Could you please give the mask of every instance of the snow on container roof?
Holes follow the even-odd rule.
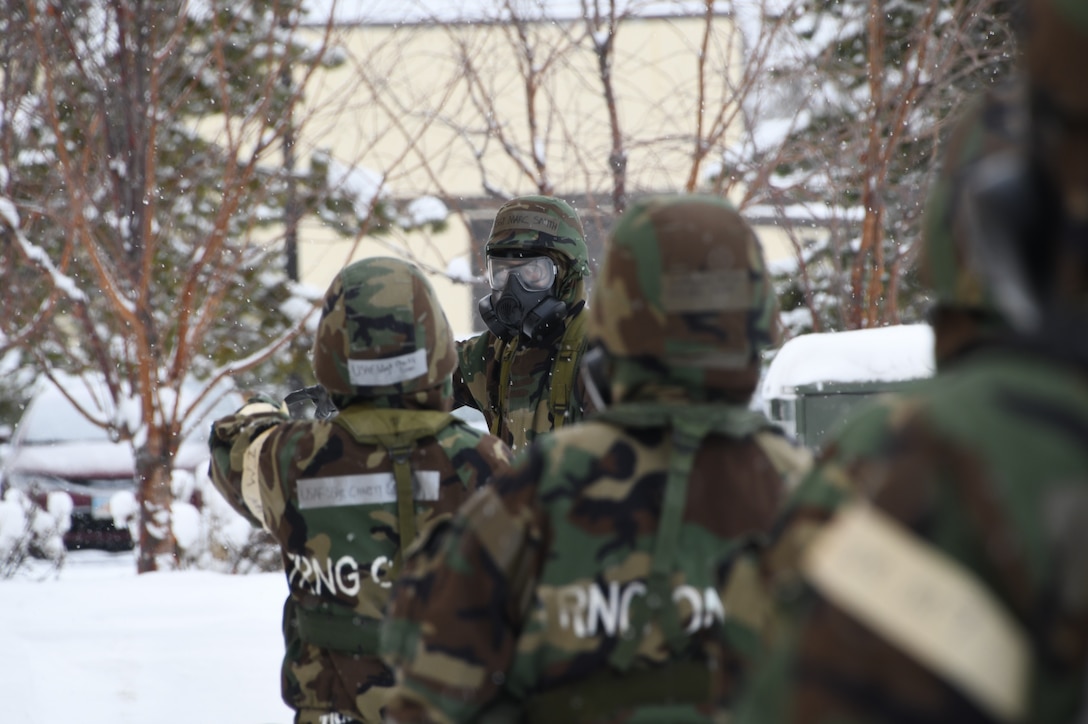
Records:
[[[933,331],[927,323],[828,333],[815,333],[798,336],[786,342],[776,354],[762,381],[761,396],[764,400],[794,396],[795,389],[806,384],[887,381],[901,381],[932,376],[935,368],[933,352]]]

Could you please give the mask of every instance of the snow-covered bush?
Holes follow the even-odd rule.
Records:
[[[213,486],[207,474],[207,465],[200,465],[195,474],[185,470],[174,470],[172,481],[175,502],[171,506],[172,531],[177,542],[178,556],[177,567],[213,570],[229,573],[244,573],[278,571],[281,565],[279,546],[265,530],[255,528],[232,508]],[[21,574],[40,577],[59,570],[67,560],[63,536],[70,530],[73,501],[67,493],[50,492],[44,508],[20,490],[8,489],[0,503],[0,581]],[[128,530],[136,541],[139,534],[139,505],[134,491],[118,491],[110,497],[110,509],[115,527]]]
[[[0,504],[0,579],[8,579],[21,572],[28,572],[32,561],[45,561],[47,570],[58,570],[63,564],[65,556],[63,537],[71,525],[72,500],[66,493],[53,492],[48,495],[44,509],[19,490],[9,488]]]
[[[174,502],[171,507],[172,531],[177,544],[179,568],[193,568],[235,573],[278,571],[281,565],[278,543],[264,530],[255,528],[244,518],[234,511],[210,481],[206,464],[196,465],[195,472],[174,470],[171,483]],[[116,527],[127,527],[135,538],[139,532],[138,520],[139,508],[134,494],[126,491],[113,494],[110,505]]]

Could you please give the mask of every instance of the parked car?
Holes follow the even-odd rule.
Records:
[[[132,445],[128,442],[112,439],[106,429],[95,424],[77,409],[53,383],[41,381],[15,428],[0,474],[0,497],[10,488],[22,490],[43,507],[50,491],[66,492],[73,501],[70,530],[63,536],[67,549],[96,548],[116,551],[134,548],[134,542],[128,530],[114,525],[110,502],[114,494],[121,491],[135,492],[137,486],[136,471]],[[202,404],[197,419],[187,427],[188,434],[181,444],[175,459],[175,469],[191,471],[208,460],[207,435],[212,420],[235,410],[242,404],[240,394],[226,389]],[[65,379],[64,388],[81,406],[99,415],[115,413],[101,402],[107,398],[101,383],[89,378]]]

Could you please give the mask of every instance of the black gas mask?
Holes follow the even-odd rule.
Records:
[[[555,263],[548,256],[528,256],[512,257],[488,256],[488,280],[493,291],[478,302],[479,312],[489,330],[505,341],[516,339],[519,334],[524,335],[530,346],[551,346],[563,332],[563,321],[567,315],[567,305],[553,295],[557,271]]]

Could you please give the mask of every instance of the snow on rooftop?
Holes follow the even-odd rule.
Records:
[[[433,22],[488,22],[508,17],[509,13],[504,7],[505,3],[494,0],[461,0],[455,3],[448,0],[372,0],[368,2],[354,2],[346,0],[307,0],[308,16],[311,22],[323,22],[333,13],[338,24],[415,24]],[[617,13],[638,17],[686,16],[705,14],[705,0],[617,0]],[[582,18],[582,0],[509,0],[518,17],[530,19],[565,20]],[[729,3],[717,2],[716,12],[726,13]]]
[[[425,195],[415,199],[408,204],[406,217],[403,222],[410,226],[421,226],[425,224],[444,221],[449,215],[449,210],[445,203],[435,196]]]
[[[768,368],[761,385],[761,397],[766,400],[793,396],[795,387],[822,382],[845,383],[879,381],[899,381],[928,377],[934,373],[933,332],[928,324],[912,324],[842,332],[805,334],[787,341],[778,352]]]
[[[369,168],[346,165],[331,157],[326,157],[328,165],[328,181],[334,188],[338,187],[353,199],[354,210],[359,219],[366,219],[369,215],[370,209],[376,198],[385,191],[385,179],[383,175]]]
[[[472,283],[478,280],[473,274],[470,260],[468,256],[461,256],[450,260],[447,266],[446,271],[447,276],[453,281],[465,283]]]

